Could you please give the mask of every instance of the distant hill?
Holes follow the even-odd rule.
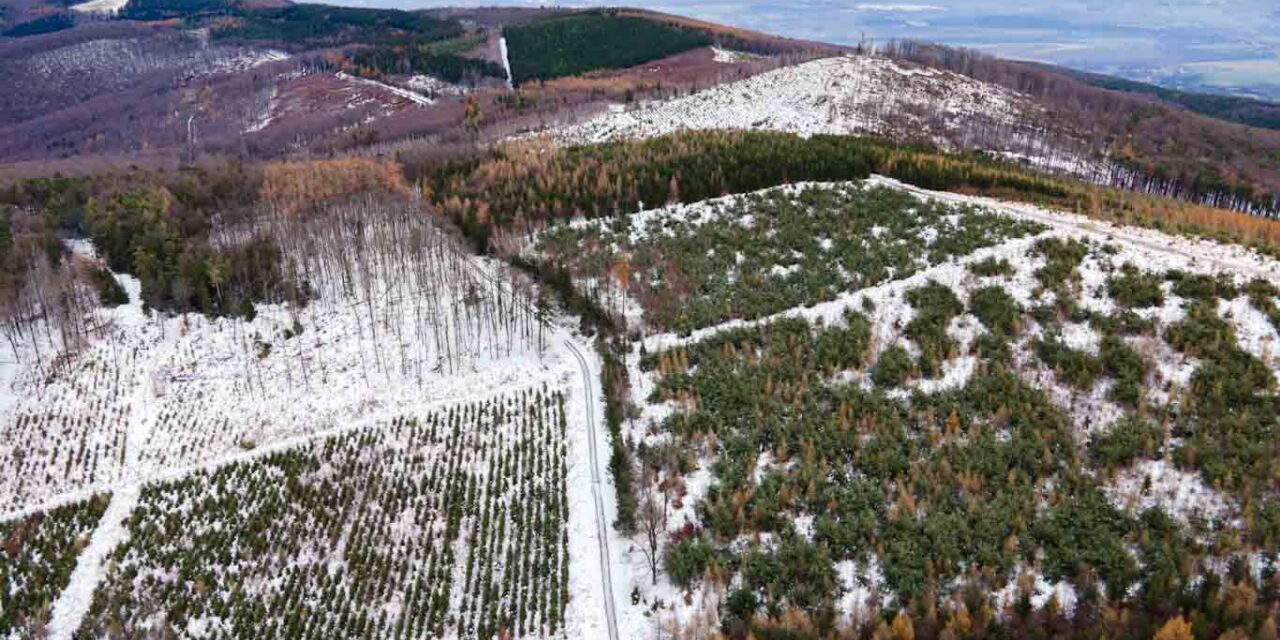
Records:
[[[1280,103],[1249,97],[1187,91],[1111,76],[1081,71],[1050,65],[1042,65],[1047,69],[1077,78],[1093,86],[1111,90],[1155,96],[1165,101],[1182,106],[1201,114],[1235,123],[1280,131]]]

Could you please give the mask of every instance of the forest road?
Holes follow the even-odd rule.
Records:
[[[588,426],[591,473],[591,486],[595,511],[595,516],[599,546],[599,557],[604,593],[605,614],[609,633],[609,640],[618,640],[618,629],[616,619],[608,546],[608,524],[601,492],[602,481],[597,444],[597,424],[595,410],[593,377],[588,362],[576,346],[569,340],[565,340],[565,344],[578,361],[583,378]]]

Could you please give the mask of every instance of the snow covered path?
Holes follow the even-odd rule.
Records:
[[[502,63],[506,73],[506,77],[508,88],[513,89],[514,87],[514,82],[509,59],[509,52],[506,39],[503,36],[499,41]]]
[[[611,556],[608,543],[609,533],[608,520],[601,494],[601,476],[596,431],[598,427],[595,415],[594,387],[596,382],[587,361],[571,340],[565,340],[564,344],[572,352],[580,367],[587,401],[585,410],[589,440],[591,475],[591,486],[595,517],[606,619],[610,640],[618,640],[618,633],[611,572]]]
[[[53,604],[48,631],[50,640],[70,640],[80,626],[91,605],[94,593],[104,574],[106,559],[129,536],[128,521],[138,502],[141,490],[140,485],[133,484],[117,489],[113,494],[107,509],[90,539],[89,544],[80,554],[67,586]]]
[[[1031,205],[923,189],[881,175],[872,175],[867,182],[896,189],[922,197],[961,204],[982,206],[1021,218],[1033,220],[1060,230],[1068,230],[1100,242],[1123,243],[1139,249],[1165,255],[1170,255],[1201,264],[1209,265],[1237,274],[1280,281],[1280,262],[1261,258],[1251,250],[1236,244],[1224,244],[1209,240],[1199,240],[1182,236],[1175,236],[1139,227],[1118,225],[1077,214],[1050,210]]]
[[[133,409],[125,439],[124,484],[114,488],[111,501],[91,537],[89,545],[77,556],[77,563],[66,587],[55,602],[51,612],[49,637],[53,640],[70,640],[80,626],[92,603],[93,595],[105,572],[106,558],[129,536],[128,521],[138,503],[141,490],[142,454],[155,425],[155,391],[153,385],[143,383],[134,388]],[[112,274],[129,296],[129,302],[123,309],[124,317],[135,323],[143,323],[147,315],[142,303],[140,282],[131,276]],[[139,373],[143,380],[152,380],[156,363],[150,362]]]

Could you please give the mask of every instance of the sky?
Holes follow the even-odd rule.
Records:
[[[1055,63],[1169,85],[1253,93],[1280,99],[1280,0],[1026,0],[1019,2],[980,0],[696,0],[681,2],[668,0],[581,0],[564,4],[574,6],[617,5],[640,6],[793,37],[850,44],[865,38],[880,40],[905,37],[977,48],[1005,57]],[[433,6],[505,4],[535,7],[545,3],[511,0],[335,0],[341,3],[413,9]]]

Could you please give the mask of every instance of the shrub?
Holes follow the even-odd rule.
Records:
[[[994,334],[984,334],[977,339],[977,356],[991,365],[1006,367],[1012,364],[1012,351],[1008,339]]]
[[[1092,323],[1095,328],[1102,333],[1110,335],[1149,335],[1155,332],[1156,326],[1154,321],[1142,317],[1132,310],[1126,309],[1109,316],[1097,316],[1093,318]]]
[[[1090,440],[1088,446],[1090,455],[1093,460],[1108,467],[1121,467],[1140,457],[1152,458],[1156,456],[1163,440],[1163,432],[1158,426],[1148,421],[1132,417],[1118,421],[1107,433],[1094,435]]]
[[[1113,378],[1113,384],[1108,397],[1117,402],[1135,407],[1140,401],[1143,391],[1143,381],[1146,371],[1146,365],[1141,356],[1119,337],[1108,335],[1103,340],[1100,351],[1100,355],[1104,369]]]
[[[1077,268],[1088,253],[1088,246],[1075,239],[1045,238],[1038,241],[1033,248],[1033,253],[1044,257],[1047,263],[1036,272],[1036,277],[1045,289],[1053,291],[1062,291],[1078,277]]]
[[[1253,536],[1255,543],[1265,548],[1274,549],[1280,547],[1280,499],[1273,498],[1264,501],[1258,506],[1254,517]]]
[[[757,611],[759,604],[758,599],[755,593],[749,589],[743,588],[738,588],[731,591],[726,600],[726,610],[731,617],[744,622],[749,622]]]
[[[876,365],[872,371],[872,379],[875,384],[881,387],[890,388],[901,386],[911,377],[915,364],[910,354],[902,346],[894,345],[882,351]]]
[[[1280,305],[1275,301],[1280,295],[1280,288],[1268,281],[1260,279],[1255,279],[1246,285],[1245,290],[1252,306],[1262,313],[1266,314],[1278,331],[1280,331]]]
[[[950,355],[954,343],[947,334],[947,328],[952,318],[963,312],[964,307],[951,289],[933,280],[921,287],[907,292],[906,297],[916,312],[915,317],[906,326],[905,334],[914,341],[921,351],[920,367],[922,374],[928,377],[935,377],[941,374],[942,364]]]
[[[1016,272],[1013,266],[1005,259],[998,259],[994,257],[989,257],[983,260],[969,264],[969,271],[975,275],[981,277],[1009,276]]]
[[[813,343],[814,357],[817,366],[831,372],[857,367],[863,363],[870,342],[871,332],[871,323],[866,317],[852,310],[846,310],[844,315],[846,326],[842,328],[829,328],[819,332]]]
[[[1108,282],[1108,292],[1111,298],[1121,305],[1131,308],[1140,308],[1162,306],[1164,301],[1160,277],[1155,274],[1141,271],[1132,265],[1127,264],[1122,267],[1120,274],[1110,278]]]
[[[1215,304],[1197,301],[1188,304],[1186,317],[1181,321],[1166,328],[1165,339],[1172,347],[1192,357],[1209,357],[1235,343],[1234,329],[1218,315]]]
[[[1193,375],[1191,382],[1192,395],[1198,409],[1213,415],[1246,411],[1253,405],[1257,396],[1271,391],[1275,385],[1275,377],[1267,365],[1257,358],[1233,345],[1212,354]]]
[[[129,302],[127,293],[110,271],[105,268],[94,269],[92,279],[97,291],[100,304],[107,307],[116,307]]]
[[[1091,387],[1103,370],[1103,362],[1087,353],[1071,349],[1062,344],[1056,336],[1036,341],[1036,353],[1044,364],[1054,370],[1057,377],[1076,389],[1085,390]]]
[[[714,554],[714,549],[703,537],[695,535],[680,540],[667,546],[664,558],[664,566],[668,575],[675,584],[683,588],[689,588],[694,580],[701,577]]]
[[[812,544],[797,536],[784,540],[777,551],[767,552],[756,550],[749,554],[744,564],[744,577],[747,584],[769,596],[770,606],[778,610],[793,607],[810,610],[830,602],[838,587],[838,576],[825,547]]]
[[[1068,479],[1069,485],[1059,489],[1059,501],[1044,518],[1039,519],[1032,527],[1032,535],[1044,549],[1044,570],[1047,578],[1057,580],[1082,576],[1091,568],[1106,584],[1107,592],[1114,598],[1123,597],[1136,573],[1135,561],[1127,548],[1126,538],[1133,523],[1114,507],[1100,489],[1087,478]]]
[[[1020,310],[1016,301],[1003,289],[997,286],[989,286],[976,291],[971,295],[969,304],[970,312],[980,320],[994,334],[1005,336],[1014,335],[1018,330]]]
[[[1209,301],[1214,301],[1219,298],[1226,299],[1234,298],[1238,292],[1230,276],[1223,274],[1216,276],[1200,274],[1188,274],[1179,270],[1172,270],[1165,274],[1165,278],[1173,283],[1172,291],[1177,296],[1190,299]]]

